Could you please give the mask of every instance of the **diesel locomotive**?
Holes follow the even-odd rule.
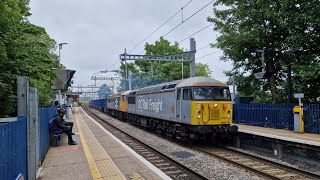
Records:
[[[169,136],[175,137],[184,141],[204,139],[211,139],[214,141],[217,136],[227,137],[230,133],[234,133],[238,130],[238,126],[232,125],[233,105],[230,94],[229,88],[226,84],[212,78],[206,77],[193,77],[187,79],[164,83],[143,88],[114,94],[108,97],[104,109],[107,113],[116,118],[132,122],[133,124],[138,125],[155,130],[160,133],[164,133]]]

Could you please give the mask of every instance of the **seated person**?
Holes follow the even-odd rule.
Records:
[[[53,130],[54,131],[59,131],[68,135],[68,144],[71,145],[77,145],[76,141],[73,141],[72,136],[75,133],[72,133],[73,123],[74,122],[69,122],[65,121],[64,117],[65,111],[63,108],[59,108],[61,109],[58,109],[58,113],[54,120],[55,127],[54,125]]]

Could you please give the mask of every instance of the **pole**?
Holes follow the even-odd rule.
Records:
[[[236,95],[235,81],[235,76],[236,70],[233,75],[233,90],[234,100]]]
[[[60,106],[61,104],[61,90],[59,88],[58,93],[58,99]]]
[[[112,84],[113,82],[112,89],[112,94],[114,94],[114,83],[113,78],[111,78]]]
[[[128,70],[126,56],[126,48],[125,50],[125,54],[124,52],[125,57],[124,61],[125,59],[125,78],[126,82],[125,80],[125,87],[124,89],[125,91],[127,86],[126,83],[128,79]]]
[[[194,38],[190,38],[190,77],[195,77],[195,70],[196,72],[195,63],[195,59],[196,47],[196,43]]]
[[[287,74],[288,78],[288,96],[289,104],[292,104],[292,87],[291,82],[292,84],[291,79],[291,64],[289,64],[287,68],[287,70],[288,76]]]
[[[183,61],[181,61],[182,63],[182,68],[181,66],[182,70],[182,74],[180,75],[182,75],[181,79],[184,79],[184,75],[183,77],[184,73],[184,71],[183,64],[184,66]]]
[[[262,72],[266,71],[265,70],[265,63],[264,65],[265,61],[265,49],[267,48],[263,47],[261,58],[262,66]]]
[[[61,59],[60,60],[61,56],[61,51],[60,53],[62,46],[63,45],[59,44],[59,51],[58,62],[60,66],[60,61]]]
[[[154,64],[152,60],[151,62],[151,72],[152,78],[154,75]]]
[[[129,85],[129,90],[132,90],[132,73],[133,72],[129,71],[129,77],[128,79],[129,83],[128,81]]]

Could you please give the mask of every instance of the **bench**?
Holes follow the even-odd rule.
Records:
[[[60,139],[60,135],[62,135],[67,134],[62,132],[60,133],[55,133],[52,128],[53,122],[54,124],[54,119],[53,119],[49,121],[49,130],[51,135],[55,138],[55,143],[57,147],[58,145],[58,140]]]

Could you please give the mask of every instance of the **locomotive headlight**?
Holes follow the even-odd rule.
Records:
[[[215,109],[218,105],[219,104],[214,104]]]
[[[200,119],[201,117],[201,115],[198,115],[197,118]]]

